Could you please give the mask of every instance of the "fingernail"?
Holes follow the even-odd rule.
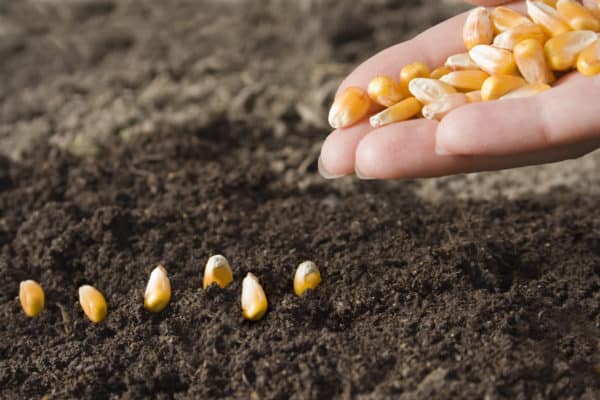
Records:
[[[318,162],[318,170],[321,176],[326,179],[335,179],[343,176],[345,175],[336,175],[329,172],[324,166],[321,157],[319,157]]]
[[[355,168],[355,175],[361,180],[373,180],[377,178],[370,177],[360,172],[361,171],[357,168]]]

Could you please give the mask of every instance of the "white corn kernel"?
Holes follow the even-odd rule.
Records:
[[[208,260],[205,267],[203,281],[203,287],[204,289],[208,288],[211,284],[216,283],[219,287],[224,288],[228,286],[233,280],[233,275],[231,267],[227,259],[221,255],[213,255]]]
[[[469,50],[476,45],[485,44],[491,44],[494,34],[489,11],[484,7],[477,7],[469,12],[463,30],[463,40],[467,50]]]
[[[265,293],[256,276],[249,272],[242,282],[241,307],[243,316],[247,319],[253,321],[261,319],[267,311],[268,305],[268,301]]]
[[[171,297],[171,287],[169,278],[168,278],[166,270],[163,266],[158,265],[151,273],[144,295],[144,307],[151,312],[161,312],[168,304]]]
[[[491,75],[502,74],[511,74],[515,72],[517,68],[512,52],[504,49],[500,49],[492,46],[484,45],[477,45],[469,53],[470,56],[481,69]]]
[[[409,89],[410,93],[418,100],[422,103],[427,104],[436,101],[449,94],[456,93],[456,89],[448,84],[441,81],[429,78],[415,78],[410,82]]]
[[[320,284],[321,280],[321,275],[319,270],[314,262],[310,261],[305,261],[300,264],[297,268],[294,276],[293,283],[294,292],[297,296],[301,296],[306,290],[313,290]]]
[[[472,60],[468,53],[458,53],[460,54],[455,54],[448,57],[445,63],[445,67],[446,67],[453,71],[464,70],[480,70],[479,66]]]
[[[440,120],[453,110],[461,106],[469,103],[469,99],[465,94],[461,93],[456,93],[445,96],[441,99],[427,105],[423,107],[422,113],[424,117],[431,120],[435,119]]]

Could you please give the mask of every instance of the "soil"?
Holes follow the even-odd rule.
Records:
[[[600,398],[600,209],[597,155],[577,162],[578,174],[536,190],[511,191],[508,182],[482,196],[457,196],[486,186],[487,178],[393,182],[323,181],[315,170],[320,143],[327,131],[323,116],[337,82],[357,61],[458,11],[453,2],[423,1],[310,2],[186,1],[161,2],[94,0],[0,2],[0,76],[0,111],[0,270],[4,289],[0,294],[0,398],[211,398],[590,399]],[[142,295],[150,270],[160,262],[167,267],[173,288],[172,304],[162,313],[150,314],[142,308]],[[263,320],[253,323],[243,320],[239,308],[240,282],[247,271],[260,277],[271,306]],[[110,309],[106,322],[96,325],[88,323],[77,302],[77,287],[88,282],[106,294]],[[201,290],[201,275],[208,256],[218,253],[228,256],[236,278],[230,288]],[[48,308],[36,319],[25,318],[16,299],[20,280],[37,279],[45,288]],[[298,299],[290,290],[294,268],[306,258],[317,262],[324,278],[318,289]]]

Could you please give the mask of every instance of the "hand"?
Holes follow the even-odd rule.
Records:
[[[530,98],[478,103],[463,106],[449,114],[440,122],[422,119],[407,121],[373,129],[366,120],[348,128],[336,130],[329,135],[323,145],[319,162],[319,169],[324,177],[331,178],[354,174],[364,179],[392,179],[430,177],[477,171],[502,169],[550,162],[579,157],[600,147],[600,76],[590,78],[573,73],[560,80],[551,90]],[[397,76],[401,67],[415,61],[421,61],[433,68],[442,64],[449,55],[465,51],[462,39],[462,28],[467,14],[462,14],[437,25],[413,39],[384,50],[362,64],[345,79],[338,92],[349,86],[366,87],[370,79],[378,75]],[[490,6],[508,2],[504,1],[472,1],[470,3]],[[521,1],[510,3],[509,7],[525,12],[525,3]]]

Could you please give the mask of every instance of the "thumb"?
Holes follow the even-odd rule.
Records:
[[[590,77],[575,76],[572,80],[533,97],[480,103],[464,106],[451,113],[439,123],[436,135],[436,151],[440,154],[469,155],[505,155],[536,151],[568,144],[584,142],[600,138],[600,115],[597,108],[600,103],[600,76]]]

